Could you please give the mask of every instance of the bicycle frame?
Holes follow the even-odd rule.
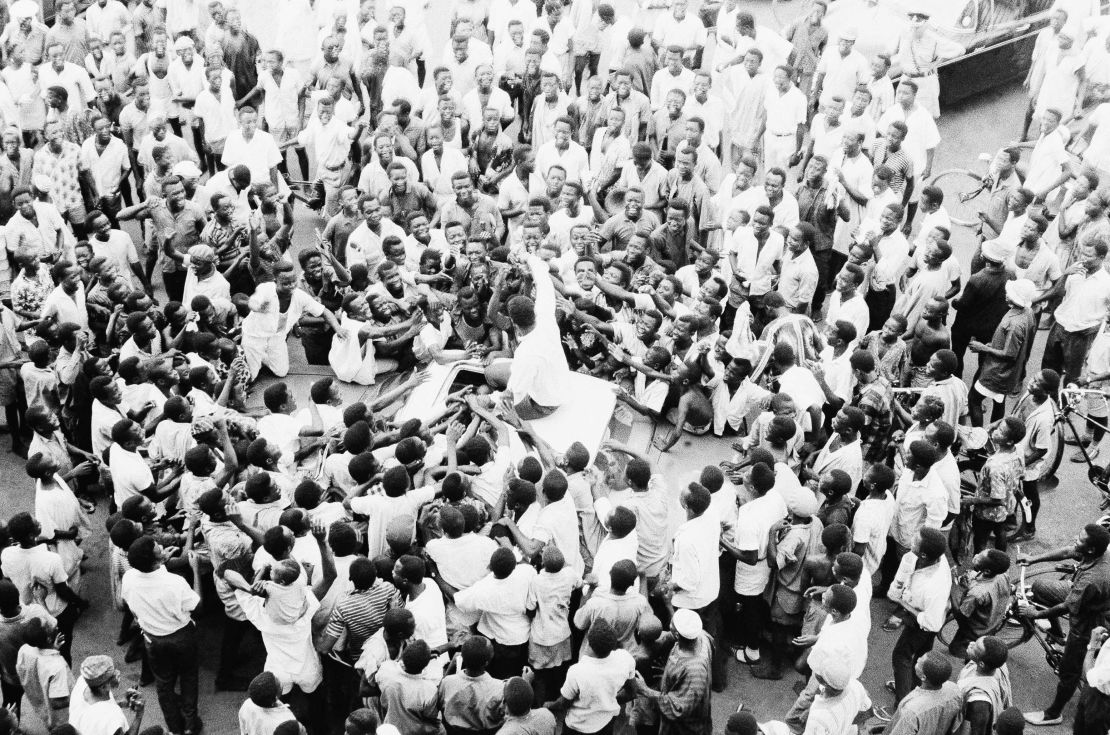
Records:
[[[1029,631],[1030,637],[1036,640],[1042,648],[1045,654],[1047,662],[1054,673],[1058,673],[1059,666],[1063,656],[1063,650],[1053,645],[1039,627],[1034,622],[1016,615],[1018,601],[1023,601],[1035,605],[1031,598],[1031,590],[1026,584],[1025,580],[1027,567],[1021,564],[1018,585],[1014,601],[1014,610],[1010,617],[1015,619]],[[1018,553],[1020,553],[1020,547],[1016,546]]]
[[[1110,426],[1093,418],[1081,411],[1073,405],[1073,401],[1080,395],[1097,395],[1106,398],[1105,392],[1090,389],[1068,388],[1061,391],[1058,406],[1054,420],[1056,424],[1066,424],[1077,444],[1084,460],[1088,467],[1088,479],[1104,496],[1099,508],[1104,510],[1110,506],[1110,483],[1107,476],[1109,467],[1098,467],[1090,455],[1070,417],[1073,413],[1088,424],[1099,428],[1106,432],[1110,433]]]

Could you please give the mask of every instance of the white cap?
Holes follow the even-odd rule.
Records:
[[[175,164],[172,169],[172,174],[184,178],[198,178],[203,174],[197,165],[190,160],[185,159]]]
[[[994,238],[983,242],[981,250],[982,257],[991,261],[1004,263],[1010,259],[1014,254],[1016,250],[1016,246],[1004,242],[999,238]]]
[[[10,11],[13,17],[17,19],[28,18],[32,18],[37,16],[40,10],[39,5],[32,0],[18,0],[11,6]]]
[[[33,177],[31,182],[34,188],[44,193],[50,193],[53,187],[53,183],[50,177],[41,174]]]
[[[677,634],[682,637],[688,639],[695,639],[703,629],[701,618],[696,612],[688,609],[680,609],[675,612],[672,618],[672,623]]]
[[[1032,304],[1033,299],[1036,298],[1038,291],[1036,284],[1025,278],[1008,281],[1005,285],[1005,292],[1008,299],[1021,308],[1029,308]]]

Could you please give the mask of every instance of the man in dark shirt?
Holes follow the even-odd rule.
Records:
[[[1073,546],[1059,549],[1035,557],[1019,556],[1018,562],[1024,566],[1037,563],[1076,560],[1078,564],[1071,580],[1039,579],[1031,583],[1032,602],[1019,602],[1019,610],[1022,616],[1032,619],[1046,619],[1051,622],[1053,633],[1063,638],[1058,617],[1069,614],[1069,627],[1062,659],[1058,671],[1059,681],[1053,703],[1045,711],[1025,713],[1026,722],[1036,725],[1060,724],[1062,711],[1078,687],[1086,651],[1092,630],[1100,624],[1110,605],[1110,556],[1106,554],[1110,541],[1110,531],[1097,524],[1088,524],[1077,537]]]
[[[830,272],[830,258],[837,217],[847,222],[851,218],[846,197],[842,197],[834,206],[829,200],[829,189],[825,176],[828,166],[828,160],[822,155],[814,155],[805,168],[804,181],[796,192],[800,222],[809,222],[816,230],[813,244],[812,253],[818,272],[818,279],[811,306],[811,314],[819,314],[823,305],[827,291],[831,288],[835,273]]]
[[[654,231],[649,239],[650,246],[648,254],[651,259],[660,264],[670,274],[690,262],[692,255],[701,250],[697,243],[697,228],[690,214],[689,204],[684,199],[674,198],[668,202],[665,222]]]
[[[1005,257],[1003,248],[994,240],[984,242],[982,251],[985,267],[970,277],[964,291],[953,303],[957,313],[952,325],[952,349],[958,360],[957,375],[963,375],[963,358],[971,340],[989,343],[1008,308],[1005,293],[1005,284],[1014,277],[1003,264]]]

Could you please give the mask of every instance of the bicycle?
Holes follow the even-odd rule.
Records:
[[[985,200],[976,201],[984,192],[988,192],[993,188],[994,180],[989,170],[989,165],[994,159],[989,153],[983,153],[978,156],[977,161],[988,164],[988,172],[982,173],[966,168],[956,168],[943,171],[931,177],[930,184],[939,188],[944,192],[944,204],[952,223],[967,227],[977,227],[980,223],[980,211]]]
[[[996,630],[986,633],[999,639],[1009,649],[1013,649],[1035,638],[1045,654],[1047,662],[1053,671],[1057,673],[1063,654],[1063,646],[1050,639],[1046,632],[1035,621],[1020,614],[1019,608],[1021,603],[1027,602],[1032,604],[1031,589],[1025,580],[1029,578],[1051,573],[1060,573],[1066,576],[1073,574],[1075,570],[1074,564],[1059,564],[1051,568],[1047,568],[1027,575],[1027,566],[1021,566],[1017,582],[1012,583],[1012,594],[1006,617]],[[959,623],[954,611],[959,603],[953,599],[944,624],[938,633],[937,638],[947,649],[955,638]],[[953,569],[953,595],[958,587],[960,576]]]
[[[1061,389],[1059,409],[1056,418],[1056,424],[1066,423],[1088,469],[1088,479],[1102,495],[1100,510],[1110,509],[1110,464],[1101,467],[1095,463],[1082,441],[1079,433],[1070,418],[1073,413],[1089,424],[1110,432],[1110,430],[1105,421],[1100,421],[1079,410],[1076,405],[1082,397],[1088,395],[1097,396],[1106,401],[1110,396],[1104,391],[1092,389],[1080,388],[1074,385],[1069,385]],[[1059,436],[1060,450],[1062,456],[1063,437]]]

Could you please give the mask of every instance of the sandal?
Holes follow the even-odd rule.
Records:
[[[891,632],[900,630],[904,623],[901,618],[891,617],[882,624],[882,629],[886,631]]]

